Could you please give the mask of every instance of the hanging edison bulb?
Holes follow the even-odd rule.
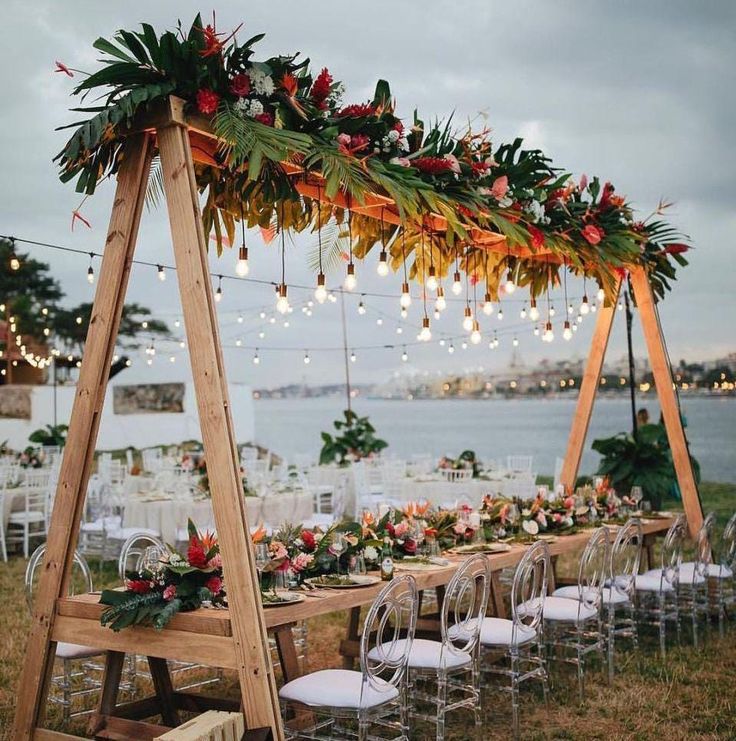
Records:
[[[444,290],[442,286],[438,286],[437,291],[437,295],[435,305],[437,311],[440,312],[444,311],[446,308],[446,301],[444,293]]]
[[[450,354],[454,354],[455,350],[454,345],[451,343],[448,348],[448,353]]]
[[[402,352],[401,359],[404,362],[408,361],[408,354],[405,348],[404,348]]]
[[[568,315],[572,315],[574,312],[574,308],[572,304],[568,304],[567,311]]]
[[[406,310],[411,304],[412,299],[409,290],[409,286],[408,282],[404,282],[402,285],[400,301],[400,306]]]
[[[164,268],[163,265],[157,265],[157,276],[160,282],[165,282],[166,278],[166,273]]]
[[[438,283],[436,275],[436,271],[434,265],[430,265],[428,272],[428,277],[426,283],[426,287],[431,291],[435,291],[438,287]]]
[[[587,295],[584,295],[579,309],[581,315],[587,315],[590,311],[590,306]]]
[[[389,271],[388,262],[388,258],[386,250],[382,250],[379,254],[379,260],[377,266],[377,274],[382,277],[388,276]]]
[[[235,268],[235,271],[238,276],[243,277],[247,276],[249,273],[248,248],[244,244],[239,247],[238,257]]]
[[[462,324],[463,329],[468,332],[472,331],[474,322],[471,308],[468,304],[464,310],[464,316]]]
[[[554,334],[552,328],[552,323],[549,321],[547,321],[544,332],[542,336],[543,341],[550,343],[554,340]]]
[[[258,365],[260,362],[260,358],[258,353],[258,349],[256,349],[252,360],[253,364]]]
[[[278,286],[277,292],[278,296],[276,303],[276,309],[279,313],[284,314],[288,313],[290,307],[287,295],[287,288],[286,284],[282,283]]]
[[[419,334],[419,340],[424,342],[428,342],[432,338],[430,327],[430,321],[428,316],[424,316],[422,322],[422,328]]]
[[[478,320],[474,320],[473,323],[470,338],[471,343],[476,345],[480,343],[482,339]]]
[[[95,277],[94,269],[93,268],[91,264],[88,268],[87,275],[87,281],[90,285],[94,283]]]
[[[492,315],[494,309],[490,293],[486,290],[482,307],[482,310],[485,315],[488,316]]]
[[[453,282],[451,288],[452,293],[459,296],[462,291],[462,284],[461,279],[460,272],[456,270],[453,276]]]
[[[354,363],[355,363],[357,359],[357,357],[354,351],[352,351],[350,357],[350,361]]]
[[[512,341],[512,345],[515,347],[518,347],[519,345],[519,341],[517,337],[515,336],[514,336]]]
[[[554,317],[556,313],[556,309],[555,311],[554,305],[550,305],[549,310],[549,315],[552,317]]]
[[[572,330],[570,322],[567,320],[564,322],[563,337],[566,340],[570,340],[572,336]]]
[[[593,314],[594,313],[597,311],[597,304],[595,303],[591,303],[590,306],[590,310]]]
[[[503,311],[501,306],[500,305],[498,311],[497,315],[497,319],[500,321],[502,321],[504,316]]]
[[[537,303],[535,298],[531,298],[530,302],[529,317],[532,321],[537,321],[540,315],[538,310]]]
[[[304,364],[307,365],[311,362],[311,359],[308,351],[305,351],[305,354],[303,360]]]
[[[358,305],[357,310],[360,315],[365,315],[366,311],[366,308],[362,300],[361,300]]]
[[[526,319],[527,316],[527,312],[526,305],[524,305],[521,310],[520,313],[520,318],[522,319]]]
[[[603,288],[599,288],[597,292],[597,300],[601,303],[604,301],[605,297],[605,292]]]
[[[317,277],[317,286],[314,292],[315,299],[319,304],[323,304],[327,299],[327,291],[325,283],[325,277],[324,273],[320,272]]]
[[[15,240],[11,238],[11,252],[9,260],[9,264],[10,270],[15,272],[19,270],[21,266],[20,260],[17,256],[14,251]]]
[[[515,291],[516,287],[515,283],[513,279],[513,271],[509,268],[507,275],[506,281],[504,285],[504,289],[507,294],[511,294]]]
[[[347,271],[344,283],[344,286],[346,290],[350,291],[354,290],[357,284],[357,280],[355,274],[355,267],[352,261],[347,264]]]

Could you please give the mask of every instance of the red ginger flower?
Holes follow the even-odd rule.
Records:
[[[273,126],[275,121],[273,114],[265,110],[264,112],[255,116],[254,119],[267,126]]]
[[[543,248],[545,240],[543,232],[539,229],[532,225],[527,226],[529,232],[531,240],[531,244],[533,248],[538,249]]]
[[[190,565],[196,568],[206,568],[207,562],[206,553],[200,541],[192,537],[188,548],[187,559]]]
[[[604,230],[593,224],[587,224],[581,232],[582,236],[589,244],[594,245],[599,244],[605,235]]]
[[[132,579],[128,580],[126,585],[128,590],[132,591],[137,594],[146,594],[151,591],[151,584],[149,581],[140,579]]]
[[[411,161],[411,164],[425,174],[435,175],[452,170],[453,163],[451,161],[441,157],[421,157]]]
[[[230,86],[230,91],[235,95],[240,97],[248,95],[250,91],[250,79],[248,75],[244,73],[239,73],[232,78]]]
[[[318,109],[323,110],[327,107],[326,100],[329,96],[333,79],[327,68],[323,68],[313,83],[310,93],[312,101]]]
[[[363,117],[375,115],[376,110],[372,104],[366,103],[362,103],[360,104],[355,104],[349,105],[341,109],[337,114],[338,117]]]
[[[316,546],[316,540],[313,533],[308,530],[304,530],[301,534],[301,539],[303,543],[305,548],[310,551],[314,550]]]
[[[198,110],[202,113],[208,115],[215,113],[220,100],[220,96],[212,90],[205,88],[198,90],[196,97]]]
[[[670,243],[663,248],[662,253],[667,254],[681,254],[689,250],[689,246],[685,244],[679,243]]]
[[[223,581],[219,576],[212,576],[206,581],[205,586],[215,597],[222,591]]]

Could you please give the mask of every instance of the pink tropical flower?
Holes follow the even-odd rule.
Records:
[[[406,521],[402,521],[394,526],[395,537],[401,539],[407,534],[409,530],[409,526]]]
[[[579,189],[581,192],[585,190],[588,184],[588,179],[586,174],[582,174],[582,175],[579,182]]]
[[[312,564],[314,560],[314,556],[312,554],[300,553],[291,561],[291,567],[297,574],[309,568]]]
[[[207,566],[211,568],[222,568],[222,558],[220,553],[218,552],[208,561]]]
[[[345,146],[349,146],[351,142],[351,136],[346,133],[342,133],[337,136],[337,142]]]
[[[508,177],[504,175],[497,178],[494,181],[491,188],[491,195],[498,200],[502,199],[506,196],[508,189]]]
[[[593,224],[589,224],[584,227],[581,233],[583,237],[589,244],[594,245],[599,244],[602,239],[605,235],[605,232],[599,227]]]
[[[164,589],[163,594],[163,598],[167,601],[172,600],[176,595],[176,585],[170,584]]]
[[[444,159],[450,163],[450,167],[451,171],[459,175],[461,172],[460,164],[457,158],[452,154],[449,153],[444,155]]]

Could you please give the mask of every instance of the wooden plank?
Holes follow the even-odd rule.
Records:
[[[277,739],[284,739],[276,685],[268,654],[267,637],[248,526],[222,356],[207,259],[207,245],[202,225],[192,156],[186,129],[178,124],[170,124],[157,130],[179,285],[205,453],[207,459],[214,514],[222,553],[233,631],[230,649],[238,671],[247,729],[270,728]]]
[[[151,156],[150,137],[144,133],[128,139],[125,143],[109,227],[74,402],[47,540],[47,547],[36,595],[25,659],[17,694],[18,699],[13,734],[14,739],[29,739],[43,715],[54,658],[54,648],[49,646],[49,637],[53,626],[55,603],[58,597],[66,595],[94,452],[99,424],[143,206]]]
[[[114,741],[150,741],[172,730],[170,727],[138,720],[134,720],[109,715],[105,716],[99,716],[100,728],[95,737],[99,739],[110,739]]]
[[[67,734],[62,732],[37,727],[34,731],[32,737],[33,741],[78,741],[84,738],[79,736]]]
[[[292,624],[281,625],[280,627],[272,632],[275,640],[283,677],[285,683],[289,682],[301,675],[299,664],[292,631]]]
[[[89,720],[88,727],[90,734],[94,736],[101,726],[99,724],[98,716],[112,713],[116,709],[119,688],[125,657],[124,653],[109,650],[106,655],[105,666],[102,683],[102,688],[98,703],[97,713],[93,714]]]
[[[594,403],[599,386],[601,374],[615,314],[621,283],[619,279],[615,289],[615,294],[610,303],[599,308],[594,332],[583,376],[560,478],[561,483],[568,489],[574,489],[584,448]]]
[[[224,610],[216,610],[205,609],[180,613],[174,616],[169,622],[166,629],[207,635],[232,636],[229,613]],[[99,594],[82,594],[60,599],[57,603],[57,615],[84,618],[99,621],[101,613],[105,607],[99,603]]]
[[[240,709],[240,702],[236,700],[200,694],[194,692],[181,690],[174,692],[172,697],[177,709],[200,713],[209,710],[216,710],[230,712],[238,712]]]
[[[144,649],[147,655],[184,661],[191,661],[209,666],[236,669],[239,662],[234,654],[234,644],[232,638],[222,636],[202,635],[195,638],[192,633],[178,631],[167,629],[160,631],[144,627],[129,627],[117,633],[99,624],[99,620],[61,616],[57,616],[52,633],[52,640],[85,645],[97,648],[135,654]]]
[[[696,481],[689,454],[674,387],[674,383],[661,329],[656,312],[655,299],[645,268],[639,267],[631,270],[631,280],[644,336],[648,350],[650,364],[653,375],[671,451],[678,482],[691,536],[695,537],[703,521],[703,514]]]

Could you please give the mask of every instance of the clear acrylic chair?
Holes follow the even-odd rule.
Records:
[[[100,690],[102,666],[90,661],[95,657],[101,657],[105,652],[97,648],[63,642],[57,642],[54,660],[61,665],[61,672],[54,673],[51,680],[51,688],[56,691],[49,693],[48,702],[61,706],[63,723],[67,723],[71,718],[93,712],[96,708],[94,703],[79,710],[72,710],[76,699],[98,694]],[[69,584],[69,594],[88,593],[93,590],[91,573],[86,561],[79,553],[75,551],[71,578]],[[31,556],[25,572],[25,595],[29,610],[32,614],[37,572],[42,563],[46,548],[44,543],[36,549]]]
[[[414,638],[408,662],[408,678],[409,698],[413,705],[411,717],[435,723],[437,741],[444,739],[447,713],[462,708],[473,709],[476,728],[481,725],[481,703],[479,661],[479,643],[480,631],[488,602],[491,574],[488,559],[482,555],[476,555],[463,562],[456,571],[447,586],[440,616],[440,640]],[[416,712],[417,701],[430,704],[434,709],[429,715]],[[434,682],[434,693],[419,690],[419,684]],[[376,659],[377,648],[369,653],[369,659]]]
[[[638,637],[634,593],[634,583],[639,570],[643,540],[641,522],[637,519],[631,519],[619,529],[610,552],[610,565],[607,571],[607,585],[602,590],[602,613],[607,636],[608,668],[609,682],[613,680],[615,643],[617,637],[630,639],[635,650],[638,646]],[[559,587],[552,596],[578,599],[580,594],[578,585]]]
[[[683,546],[686,533],[686,521],[684,515],[679,515],[670,527],[663,542],[661,556],[661,568],[650,571],[635,578],[634,585],[636,596],[637,623],[655,625],[659,632],[661,654],[664,659],[666,652],[666,631],[667,623],[674,623],[679,644],[681,634],[680,613],[677,593]]]
[[[736,605],[736,587],[734,576],[736,569],[736,513],[729,520],[723,531],[720,542],[720,547],[717,554],[717,563],[710,563],[707,572],[709,581],[713,588],[709,593],[712,609],[716,612],[718,619],[720,636],[724,636],[724,627],[727,609]]]
[[[548,545],[543,541],[538,541],[528,548],[515,570],[511,590],[511,619],[496,617],[486,617],[483,621],[480,636],[482,658],[495,658],[500,651],[503,658],[508,660],[508,669],[491,661],[481,661],[482,673],[499,674],[509,678],[509,686],[503,688],[511,693],[514,738],[518,738],[520,730],[519,711],[519,688],[522,683],[531,679],[541,681],[546,702],[548,695],[548,678],[542,641],[543,631],[543,608],[547,595],[550,561]]]
[[[578,596],[574,600],[566,597],[550,596],[545,601],[543,610],[544,634],[549,653],[556,659],[576,665],[580,703],[585,700],[584,687],[585,664],[589,654],[595,652],[604,660],[606,639],[603,631],[602,614],[603,589],[609,573],[610,546],[608,529],[602,526],[593,532],[580,558],[577,586]]]
[[[413,642],[418,610],[418,591],[413,577],[406,575],[392,579],[378,594],[365,619],[360,646],[360,671],[327,669],[307,674],[285,684],[279,692],[284,718],[290,712],[294,712],[297,727],[291,728],[286,720],[287,739],[356,738],[360,741],[387,737],[374,735],[380,730],[395,733],[391,738],[407,741],[409,732],[409,719],[406,698],[407,665]],[[358,727],[355,731],[348,729],[349,721]],[[368,658],[375,647],[373,658]],[[394,719],[398,711],[399,721]]]
[[[683,561],[680,565],[678,587],[678,594],[679,606],[681,613],[690,614],[692,629],[693,643],[696,648],[699,643],[699,622],[702,616],[706,630],[709,622],[708,573],[712,560],[712,543],[716,520],[716,514],[712,512],[706,515],[696,537],[694,561]]]

